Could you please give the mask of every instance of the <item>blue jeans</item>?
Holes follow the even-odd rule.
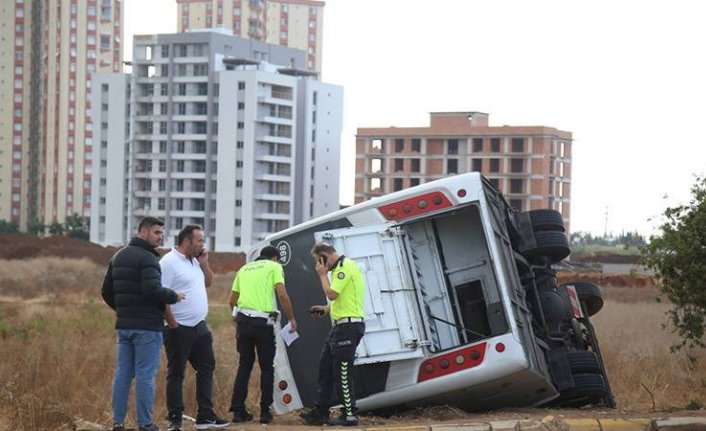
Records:
[[[155,379],[159,368],[161,349],[163,341],[162,332],[143,330],[133,330],[117,329],[117,357],[115,374],[112,391],[113,417],[114,423],[124,423],[127,413],[130,388],[133,377],[136,381],[135,395],[138,425],[145,426],[152,423],[152,412],[155,395]]]

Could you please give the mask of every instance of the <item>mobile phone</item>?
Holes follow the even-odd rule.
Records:
[[[312,306],[309,310],[309,314],[313,316],[322,316],[325,314],[325,310],[316,306]]]
[[[323,255],[320,255],[319,257],[319,261],[322,265],[326,265],[327,263],[327,256]]]
[[[205,249],[206,248],[202,248],[199,252],[196,257],[198,258],[199,257],[204,253]]]

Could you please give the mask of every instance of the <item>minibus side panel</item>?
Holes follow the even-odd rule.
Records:
[[[323,347],[331,326],[330,319],[312,319],[308,312],[309,308],[313,305],[321,305],[326,304],[326,298],[322,290],[321,283],[314,268],[314,261],[309,252],[315,243],[315,232],[326,228],[333,229],[351,226],[347,219],[342,218],[317,225],[305,230],[295,232],[289,235],[272,240],[271,244],[280,250],[281,260],[284,267],[286,288],[290,297],[298,325],[299,338],[287,348],[287,356],[303,405],[308,406],[315,404],[318,374],[316,370],[320,351]],[[287,323],[285,317],[282,327]]]

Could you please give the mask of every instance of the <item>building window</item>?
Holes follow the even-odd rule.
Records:
[[[383,140],[381,139],[372,139],[371,147],[373,152],[378,152],[382,153],[383,151]]]
[[[483,159],[472,159],[472,171],[481,172],[482,172],[482,165]]]
[[[420,172],[420,159],[411,159],[411,172]]]
[[[395,152],[399,153],[403,151],[404,149],[404,140],[402,139],[395,139]]]
[[[481,138],[473,138],[472,142],[473,146],[473,152],[482,152],[483,150],[483,139]]]
[[[403,179],[401,178],[394,178],[393,189],[393,191],[399,191],[403,189]]]
[[[489,179],[488,179],[491,185],[497,190],[499,189],[499,179],[495,178],[491,178]]]
[[[519,194],[523,192],[523,180],[521,179],[511,179],[510,182],[510,193],[517,194]]]
[[[177,179],[175,185],[176,192],[177,191],[184,191],[184,180],[182,179]]]
[[[237,128],[239,129],[243,129],[244,127],[244,122],[238,122],[237,124]]]
[[[495,153],[500,152],[500,138],[491,138],[491,143],[490,141],[491,146],[491,150],[490,151]]]
[[[512,148],[512,152],[519,153],[525,152],[524,151],[524,138],[519,137],[521,138],[512,138],[511,143]]]
[[[489,162],[490,163],[489,168],[489,172],[491,172],[495,173],[500,171],[500,167],[499,169],[500,163],[500,159],[490,159]]]
[[[453,155],[458,154],[458,139],[449,139],[447,142],[447,154],[449,154]]]
[[[520,199],[510,199],[510,203],[509,201],[510,206],[516,209],[517,209],[518,212],[522,211],[522,200]]]
[[[164,210],[165,208],[165,198],[158,198],[158,202],[157,209],[160,210]]]
[[[418,186],[420,183],[420,179],[418,178],[411,178],[410,181],[410,185],[411,187]]]
[[[397,172],[403,171],[404,167],[404,159],[402,159],[396,158],[398,159],[394,159],[394,171]]]
[[[447,173],[450,174],[454,174],[458,173],[458,160],[456,159],[448,159],[447,162]]]
[[[411,140],[411,151],[414,152],[421,152],[421,139],[417,138],[415,138]]]
[[[523,172],[524,162],[523,164],[524,160],[523,159],[513,158],[515,159],[511,159],[511,172],[514,173],[518,173]]]
[[[240,90],[244,90],[246,88],[245,83],[246,82],[239,81],[238,84],[238,89]]]
[[[184,200],[181,198],[179,198],[175,200],[175,206],[176,210],[183,210],[184,204],[183,206]]]
[[[166,160],[159,160],[159,172],[166,172],[167,162]],[[159,190],[163,190],[165,189],[161,189]],[[162,181],[164,180],[159,180]]]

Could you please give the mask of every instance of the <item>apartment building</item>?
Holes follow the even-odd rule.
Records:
[[[224,27],[232,30],[233,34],[240,37],[300,49],[307,53],[305,69],[321,72],[323,17],[325,2],[312,0],[176,0],[178,5],[178,28],[180,32],[193,29]]]
[[[15,221],[25,230],[28,223],[35,220],[47,224],[63,221],[68,214],[88,215],[93,163],[93,133],[90,109],[91,75],[95,72],[119,72],[122,68],[122,0],[77,0],[53,2],[20,0],[7,0],[0,3],[0,219]]]
[[[357,132],[355,198],[356,203],[393,191],[399,190],[447,176],[473,171],[481,172],[505,195],[511,205],[521,211],[544,208],[556,209],[563,214],[567,227],[570,221],[571,151],[572,133],[545,126],[489,126],[489,114],[478,112],[431,112],[429,127],[359,128]]]
[[[93,86],[94,118],[100,118],[101,124],[96,130],[101,147],[94,173],[100,180],[94,183],[91,213],[91,240],[103,244],[122,243],[133,233],[139,218],[150,215],[166,220],[166,246],[174,245],[179,229],[190,223],[203,224],[209,247],[218,251],[242,251],[267,235],[339,208],[339,189],[340,139],[342,123],[342,88],[318,81],[315,73],[305,70],[306,54],[300,50],[239,38],[221,29],[162,35],[138,36],[134,42],[131,77],[99,73]]]

